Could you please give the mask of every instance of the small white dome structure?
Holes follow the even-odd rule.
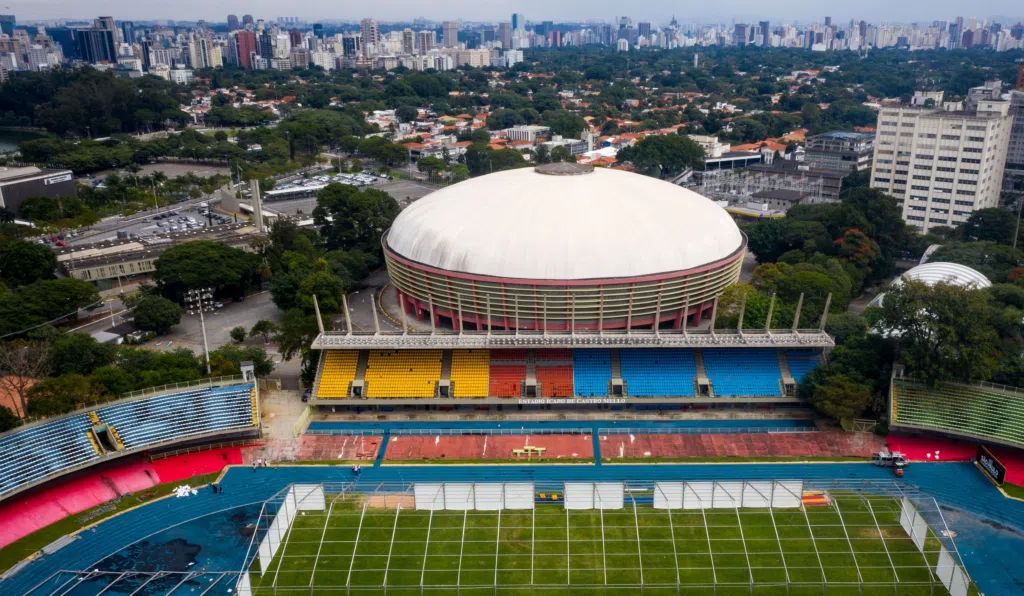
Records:
[[[899,286],[906,280],[923,282],[929,286],[944,282],[950,284],[978,289],[983,289],[992,286],[991,282],[986,276],[974,269],[961,264],[949,262],[929,262],[910,269],[892,281],[891,286]],[[869,303],[869,307],[879,307],[883,305],[885,293],[881,293]]]

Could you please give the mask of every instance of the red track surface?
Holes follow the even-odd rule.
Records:
[[[158,484],[179,481],[198,475],[219,471],[227,465],[242,463],[240,448],[234,447],[173,457],[150,462],[143,460],[124,461],[105,468],[80,475],[13,498],[0,504],[0,547],[5,546],[47,525],[114,499],[119,496],[147,489]]]
[[[375,460],[381,439],[379,436],[364,436],[303,435],[296,440],[288,440],[270,441],[264,445],[243,448],[242,458],[246,464],[261,458],[269,462],[292,461],[347,460]]]
[[[601,437],[601,454],[603,458],[687,458],[797,456],[854,456],[867,457],[882,448],[883,440],[879,437],[865,433],[851,434],[836,432],[806,433],[671,435],[605,435]]]
[[[512,436],[474,435],[472,436],[392,436],[385,453],[385,460],[418,460],[473,459],[485,460],[498,459],[515,459],[512,449],[522,449],[527,445],[546,448],[542,459],[593,458],[593,443],[590,435],[526,435]]]

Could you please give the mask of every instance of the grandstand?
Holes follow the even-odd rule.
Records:
[[[637,348],[597,348],[389,350],[328,350],[320,363],[314,405],[345,405],[349,399],[360,398],[364,406],[376,399],[437,399],[450,403],[452,399],[497,400],[488,403],[501,403],[501,398],[588,398],[611,397],[649,401],[653,399],[704,399],[738,398],[785,401],[794,399],[786,392],[787,370],[799,380],[824,357],[821,349],[801,350],[782,350],[763,348]],[[365,386],[365,393],[352,389]]]
[[[246,555],[248,565],[235,586],[240,594],[310,593],[342,588],[348,593],[595,594],[613,588],[648,594],[966,594],[974,587],[933,498],[883,483],[832,483],[820,486],[808,481],[770,481],[620,482],[420,482],[410,485],[379,485],[371,492],[359,492],[349,485],[293,484],[265,503]]]
[[[946,382],[931,386],[921,381],[895,376],[891,383],[889,410],[890,426],[893,430],[926,431],[1020,448],[1024,446],[1024,395],[1019,389],[987,384],[972,385]]]
[[[241,376],[201,380],[187,388],[172,386],[150,390],[145,394],[21,427],[0,435],[0,499],[6,497],[69,472],[124,455],[184,442],[257,431],[259,424],[259,415],[254,383],[244,383]]]

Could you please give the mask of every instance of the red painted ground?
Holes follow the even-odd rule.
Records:
[[[371,460],[375,459],[382,437],[378,436],[364,436],[303,435],[296,440],[284,440],[270,441],[263,445],[243,448],[242,456],[246,464],[261,458],[269,462],[294,461],[343,460]]]
[[[912,461],[971,461],[977,456],[978,447],[976,443],[954,441],[945,439],[916,437],[897,435],[889,435],[886,439],[890,449],[903,452]],[[1017,485],[1024,485],[1024,453],[1018,450],[1000,447],[991,447],[990,450],[1007,469],[1005,481]]]
[[[601,453],[603,458],[688,458],[797,456],[850,456],[869,457],[881,448],[883,443],[882,438],[865,433],[851,434],[839,432],[817,432],[813,433],[666,435],[605,435],[601,437]]]
[[[115,499],[119,496],[147,489],[158,484],[181,481],[196,475],[219,471],[227,465],[242,463],[240,449],[236,447],[197,453],[158,460],[151,463],[145,460],[124,461],[105,468],[74,477],[13,498],[0,504],[0,547],[5,546],[39,529],[66,517]]]
[[[512,449],[522,449],[527,445],[546,448],[543,459],[593,458],[593,443],[590,435],[552,435],[508,436],[474,435],[472,436],[392,436],[385,453],[385,460],[418,460],[473,459],[485,460],[498,459],[514,459]]]

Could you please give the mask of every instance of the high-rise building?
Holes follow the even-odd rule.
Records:
[[[1024,62],[1018,65],[1018,70],[1016,84],[1016,90],[1024,92]]]
[[[407,28],[402,31],[401,37],[402,49],[402,54],[411,54],[415,53],[415,34],[411,29]]]
[[[512,26],[511,22],[500,22],[498,26],[497,39],[500,42],[503,49],[510,49],[512,40]]]
[[[758,32],[760,44],[763,47],[769,47],[771,44],[771,38],[770,25],[769,21],[759,21],[759,28]]]
[[[75,37],[78,47],[78,54],[83,60],[94,64],[104,62],[116,63],[117,55],[115,37],[115,31],[111,29],[94,28],[79,29],[75,33]]]
[[[420,54],[425,54],[434,48],[436,35],[435,31],[431,30],[422,30],[417,32],[417,47]]]
[[[242,29],[235,32],[234,37],[234,52],[237,57],[239,67],[249,70],[254,69],[253,60],[254,56],[258,56],[256,41],[256,36],[254,32]]]
[[[131,44],[135,44],[135,38],[134,23],[131,21],[123,21],[121,24],[122,39],[124,43]]]
[[[377,23],[374,19],[366,18],[361,21],[361,29],[360,27],[361,36],[362,50],[365,55],[369,52],[371,47],[376,47],[380,39],[380,35]]]
[[[1016,181],[1024,180],[1024,87],[1010,92],[1010,114],[1013,118],[1013,121],[1006,159],[1004,188],[1011,189]],[[1024,73],[1024,64],[1020,72]]]
[[[526,19],[524,14],[518,13],[513,13],[512,16],[511,25],[513,30],[524,30],[526,26]]]
[[[296,29],[289,30],[289,36],[291,47],[299,47],[303,45],[303,37],[302,32]]]
[[[229,14],[227,17],[227,23],[228,31],[232,32],[240,29],[239,21],[237,15],[233,14]]]
[[[322,24],[318,23],[313,25],[313,35],[318,39],[324,39],[324,28]]]
[[[0,15],[0,32],[9,36],[13,36],[16,25],[16,15]]]
[[[652,27],[650,22],[638,22],[638,35],[642,36],[646,39],[650,39]]]
[[[450,48],[455,48],[458,44],[458,21],[442,21],[442,41],[443,47]]]
[[[882,108],[878,114],[877,133],[870,186],[895,197],[902,207],[904,221],[925,233],[935,226],[957,226],[963,224],[974,211],[998,206],[1012,125],[1009,101],[987,98],[977,99],[975,111],[966,110],[961,103],[943,103],[941,93],[917,93],[909,105]]]
[[[735,24],[734,27],[733,41],[734,45],[741,46],[747,45],[749,33],[749,25],[745,24]]]
[[[254,27],[255,23],[252,15],[251,14],[247,14],[242,17],[242,27]]]

